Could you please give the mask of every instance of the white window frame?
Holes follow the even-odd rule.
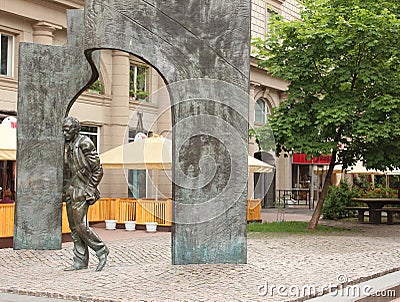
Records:
[[[267,108],[268,106],[266,102],[263,98],[258,98],[256,102],[255,101],[254,116],[254,122],[257,124],[265,124],[266,122]],[[258,102],[262,102],[264,107],[260,106]],[[262,121],[258,120],[258,116],[262,117]]]
[[[132,96],[130,96],[138,101],[143,101],[146,99],[141,99],[137,97],[137,93],[138,89],[137,84],[138,68],[144,68],[146,73],[145,75],[144,90],[146,92],[148,92],[148,81],[149,71],[149,67],[143,64],[138,64],[133,62],[133,63],[130,64],[130,73],[131,73],[132,68],[133,70],[133,87],[134,95]],[[131,74],[130,74],[129,74],[130,80],[130,84],[131,82]],[[131,89],[131,83],[129,86],[129,89]]]
[[[270,32],[270,21],[272,16],[275,15],[279,14],[279,12],[271,7],[272,6],[268,6],[266,9],[265,28],[265,34],[269,34]]]
[[[254,110],[254,123],[260,125],[267,123],[268,117],[271,113],[271,109],[269,101],[265,98],[264,97],[260,97],[256,100]],[[258,120],[257,119],[257,110],[262,111],[259,115],[262,116],[262,121]],[[258,102],[262,102],[264,107],[262,108],[258,103]]]
[[[81,129],[80,134],[88,136],[90,138],[93,136],[97,137],[96,138],[96,142],[95,146],[98,154],[99,152],[100,154],[100,127],[95,125],[81,125],[82,129],[84,127],[89,127],[96,128],[96,132],[84,131],[82,131]]]
[[[5,74],[1,73],[0,73],[0,77],[1,76],[13,77],[14,73],[14,50],[15,36],[11,34],[7,34],[0,32],[0,41],[1,41],[3,36],[8,37],[7,54],[7,70]],[[0,48],[0,59],[2,58],[1,47]],[[0,71],[1,72],[1,68]]]

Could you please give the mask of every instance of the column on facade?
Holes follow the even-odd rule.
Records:
[[[128,142],[127,136],[129,116],[129,71],[130,67],[129,54],[121,51],[112,51],[112,98],[109,119],[109,126],[104,128],[105,136],[105,144],[107,149],[113,148]],[[106,171],[103,181],[105,184],[105,190],[107,193],[102,195],[109,197],[127,197],[128,189],[128,181],[123,170],[115,169],[110,169]]]
[[[250,83],[250,87],[249,108],[249,114],[248,118],[249,128],[254,128],[254,120],[255,100],[254,101],[256,85],[254,83]],[[251,198],[254,196],[254,173],[249,173],[248,180],[248,197]],[[255,139],[253,139],[255,138],[249,139],[249,153],[252,157],[254,155],[255,147]]]
[[[54,31],[62,29],[62,27],[58,25],[48,22],[44,21],[40,21],[32,25],[33,31],[34,29],[33,36],[33,41],[34,43],[51,45],[53,44]]]

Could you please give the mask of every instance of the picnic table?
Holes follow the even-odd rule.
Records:
[[[388,224],[393,223],[393,213],[397,212],[400,213],[400,208],[394,207],[384,207],[387,205],[400,205],[400,198],[354,198],[353,201],[360,204],[360,210],[365,212],[365,207],[361,207],[362,202],[368,206],[369,216],[369,222],[376,224],[381,224],[381,217],[382,217],[381,213],[386,211],[388,219]],[[358,209],[355,206],[354,209]],[[359,220],[361,223],[360,219]]]

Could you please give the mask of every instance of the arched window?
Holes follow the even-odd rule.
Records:
[[[267,107],[265,102],[264,99],[260,98],[256,101],[255,108],[255,123],[260,123],[264,124],[266,121],[266,107]]]

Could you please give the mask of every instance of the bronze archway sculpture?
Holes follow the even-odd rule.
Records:
[[[250,16],[250,1],[236,0],[169,0],[131,0],[85,0],[85,10],[75,10],[68,12],[68,45],[63,47],[22,43],[20,47],[18,113],[18,163],[17,194],[14,249],[61,249],[61,200],[63,157],[63,139],[61,131],[62,120],[76,99],[98,76],[98,57],[95,50],[112,49],[124,51],[140,57],[157,70],[168,84],[171,102],[173,133],[173,198],[172,263],[177,264],[200,263],[245,263],[247,259],[246,236],[246,224],[248,111]]]

